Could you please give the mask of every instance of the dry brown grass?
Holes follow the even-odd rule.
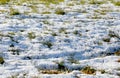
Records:
[[[119,59],[116,61],[120,63],[120,59]]]
[[[68,73],[68,71],[55,70],[42,70],[41,73],[44,74],[59,74],[64,73]]]
[[[114,54],[118,56],[120,56],[120,49],[118,52],[117,50]]]
[[[91,66],[88,66],[84,67],[81,71],[82,73],[87,74],[95,74],[96,70],[95,69],[90,67]]]

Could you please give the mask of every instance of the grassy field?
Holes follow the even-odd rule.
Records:
[[[0,57],[0,71],[0,78],[90,78],[88,77],[94,78],[98,77],[105,78],[119,78],[120,76],[120,30],[120,0],[0,0]]]
[[[34,4],[43,3],[47,5],[52,4],[50,3],[55,4],[57,4],[61,2],[64,2],[64,0],[0,0],[0,4],[5,4],[9,3],[18,4],[27,3]],[[80,0],[79,3],[82,4],[102,4],[110,2],[117,6],[120,6],[120,1],[118,0],[88,0],[90,1],[86,0]],[[75,0],[75,1],[76,1],[77,0]]]
[[[18,0],[20,1],[16,0],[1,0],[0,3],[1,4],[5,4],[10,3],[17,4],[28,3],[32,4],[43,3],[48,5],[52,3],[53,4],[58,4],[59,2],[63,2],[65,0]]]

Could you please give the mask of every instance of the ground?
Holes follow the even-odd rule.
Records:
[[[58,0],[61,2],[57,2],[45,3],[44,2],[38,3],[29,3],[25,2],[21,3],[6,3],[0,5],[0,78],[119,78],[120,76],[120,11],[119,0],[117,4],[112,2],[108,1],[109,2],[103,2],[103,0],[96,2],[83,2],[86,0]],[[90,0],[93,1],[95,0]]]

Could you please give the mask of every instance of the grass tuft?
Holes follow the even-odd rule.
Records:
[[[3,4],[1,5],[6,4],[10,1],[10,0],[0,0],[0,4]]]
[[[119,59],[116,61],[120,63],[120,59]]]
[[[49,48],[51,48],[53,46],[52,42],[48,41],[44,42],[43,41],[43,45],[45,45]]]
[[[111,4],[112,3],[117,6],[120,6],[120,1],[118,0],[111,0]]]
[[[64,2],[64,0],[42,0],[40,1],[48,5],[53,4],[59,4],[60,2]]]
[[[34,32],[30,32],[29,34],[28,32],[28,37],[30,40],[36,38],[36,36]]]
[[[44,74],[57,74],[64,73],[62,71],[54,70],[42,70],[41,73]]]
[[[10,15],[20,15],[20,12],[18,10],[11,8],[10,9]]]
[[[89,66],[87,66],[85,67],[81,70],[83,72],[81,73],[89,74],[93,74],[97,71]]]
[[[117,50],[114,54],[118,56],[120,56],[120,49],[118,52]]]
[[[3,58],[3,57],[0,56],[0,64],[3,64],[5,62]]]
[[[65,15],[65,11],[63,9],[59,8],[58,7],[55,11],[55,14],[61,15]]]

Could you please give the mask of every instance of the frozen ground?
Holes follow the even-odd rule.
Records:
[[[37,13],[33,13],[33,11],[27,4],[21,5],[0,5],[0,56],[4,58],[5,63],[0,65],[0,78],[37,78],[120,78],[120,6],[115,6],[111,3],[99,5],[77,5],[71,1],[68,0],[68,2],[65,2],[58,5],[51,5],[47,7],[42,4],[36,5],[37,9]],[[92,74],[87,74],[81,71],[85,66],[90,66],[96,70],[96,72]],[[11,7],[19,10],[21,14],[17,15],[9,15],[10,9]],[[61,8],[65,11],[65,15],[58,15],[54,12],[56,8]],[[49,74],[52,70],[57,72],[59,74]],[[41,12],[52,12],[49,14],[44,14]],[[104,73],[100,72],[104,69]],[[43,71],[47,71],[44,74]]]

